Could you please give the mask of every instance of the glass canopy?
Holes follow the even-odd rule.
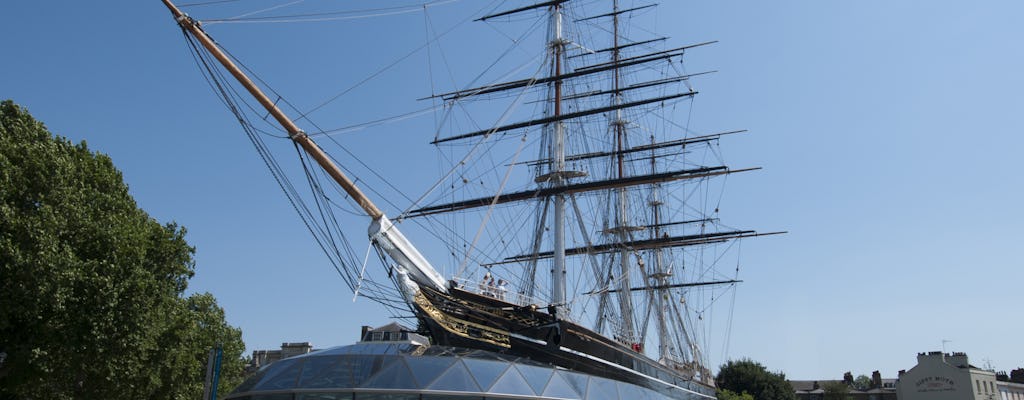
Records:
[[[441,346],[423,346],[405,343],[364,342],[353,345],[331,348],[279,361],[265,367],[238,387],[226,400],[298,400],[429,399],[570,399],[617,400],[687,398],[694,395],[681,390],[673,397],[631,384],[569,371],[518,357],[485,351]]]

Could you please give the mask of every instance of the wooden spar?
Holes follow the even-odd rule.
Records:
[[[666,50],[637,56],[619,60],[620,65],[626,65],[626,63],[646,62],[683,55],[686,49],[688,49],[717,43],[717,41],[709,41]],[[579,72],[588,71],[600,68],[605,68],[609,65],[614,64],[612,61],[604,63],[586,66],[575,69],[574,71]]]
[[[615,16],[623,14],[648,8],[657,6],[659,4],[655,3],[623,10],[617,10],[613,12],[574,20],[574,22],[580,22],[604,17]]]
[[[671,147],[679,146],[684,148],[689,145],[717,140],[721,136],[738,133],[748,132],[746,130],[734,130],[725,132],[663,142],[659,142],[646,145],[635,146],[621,152],[626,154]],[[565,157],[567,161],[574,161],[593,158],[602,157],[618,154],[618,152],[613,151],[609,152],[596,152],[573,155]],[[519,162],[513,165],[518,165],[522,164],[529,165],[536,165],[549,162],[547,158],[536,160]]]
[[[563,97],[563,100],[573,100],[583,98],[599,96],[610,94],[617,94],[629,91],[662,85],[680,82],[688,79],[692,77],[716,72],[718,71],[708,71],[699,73],[685,75],[677,77],[645,82],[607,90],[593,91]]]
[[[724,166],[715,166],[645,175],[596,181],[584,182],[517,192],[495,196],[490,196],[457,202],[421,208],[406,213],[404,217],[420,217],[434,214],[468,209],[559,195],[580,193],[621,187],[695,179],[706,178],[722,175],[751,171],[760,169],[759,167],[731,170]]]
[[[183,13],[169,0],[162,0],[182,28],[186,30],[202,44],[239,82],[278,122],[288,133],[290,138],[304,149],[363,209],[374,220],[378,219],[383,216],[383,212],[372,202],[359,189],[326,154],[322,149],[266,96],[259,87],[220,50],[209,36],[199,27],[199,23]]]
[[[492,84],[485,86],[439,94],[419,99],[420,100],[439,98],[449,101],[465,97],[482,95],[530,86],[546,84],[550,82],[561,81],[594,74],[628,66],[639,65],[651,62],[663,60],[684,54],[679,50],[714,42],[704,43],[680,48],[674,53],[664,51],[622,60],[618,64],[606,63],[579,68],[571,72],[563,73],[541,78],[532,78]]]
[[[698,282],[674,284],[659,285],[629,288],[628,291],[641,291],[665,289],[680,288],[696,287],[700,286],[719,285],[738,283],[742,283],[742,280],[723,280],[717,281]],[[586,292],[583,294],[614,293],[624,291],[620,289],[609,289],[605,290]]]
[[[665,96],[609,106],[561,114],[562,113],[543,118],[501,126],[469,133],[434,140],[430,144],[435,144],[485,135],[538,125],[544,125],[549,123],[612,111],[620,109],[640,106],[674,99],[682,97],[692,97],[698,93],[694,91],[679,93]],[[560,82],[556,82],[556,88],[560,86]]]
[[[638,250],[685,247],[718,243],[738,239],[783,234],[788,232],[780,232],[758,233],[752,230],[720,232],[648,239],[623,242],[618,242],[565,249],[566,256],[613,252],[617,252],[623,249]],[[545,259],[553,257],[551,251],[534,253],[507,257],[499,261],[480,265],[490,266],[528,261],[535,259]]]
[[[476,21],[484,21],[491,18],[508,15],[538,8],[553,6],[557,6],[570,0],[553,0],[519,8],[485,16],[477,19]]]

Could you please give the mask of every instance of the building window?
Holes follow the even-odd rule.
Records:
[[[976,380],[976,385],[978,394],[981,394],[982,392],[981,386],[980,384],[980,380]]]

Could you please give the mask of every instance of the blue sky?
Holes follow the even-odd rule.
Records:
[[[762,171],[732,176],[723,208],[734,222],[764,231],[787,230],[788,235],[743,242],[743,267],[727,356],[752,358],[795,379],[839,378],[844,371],[868,375],[877,368],[887,378],[914,365],[916,352],[942,349],[968,352],[973,364],[1007,370],[1024,366],[1024,348],[1014,345],[1024,326],[1021,316],[1023,265],[1015,251],[1021,246],[1024,196],[1017,167],[1024,145],[1024,56],[1020,44],[1024,4],[1012,1],[854,1],[675,1],[660,6],[656,29],[683,44],[718,39],[720,43],[690,53],[693,70],[714,69],[721,72],[698,81],[693,123],[698,130],[748,129],[752,132],[722,140],[733,166],[762,166]],[[318,348],[354,342],[360,325],[386,324],[386,316],[366,300],[355,301],[314,244],[232,118],[207,87],[170,16],[159,1],[55,2],[14,0],[3,4],[4,61],[0,66],[0,96],[24,105],[53,131],[112,156],[140,206],[160,221],[176,221],[189,229],[189,240],[197,249],[197,273],[190,290],[213,292],[227,312],[229,321],[242,328],[249,350],[273,348],[286,341],[312,341]],[[207,25],[210,33],[305,110],[424,42],[422,13],[373,19],[302,24]],[[424,70],[396,68],[394,83],[357,89],[314,117],[330,126],[343,126],[383,115],[391,102],[405,105],[431,91]],[[385,131],[385,141],[399,152],[433,138],[430,118],[406,121]],[[356,146],[381,141],[380,133],[354,133],[337,137]],[[465,1],[435,7],[430,14],[438,26],[445,26],[445,11],[476,3]],[[242,0],[233,9],[259,10],[289,1]],[[331,9],[364,7],[310,0],[289,7]],[[456,70],[483,61],[471,58],[449,60]],[[385,163],[382,174],[401,177],[403,166]],[[188,11],[201,18],[206,9],[198,7]],[[471,36],[458,46],[477,45]]]

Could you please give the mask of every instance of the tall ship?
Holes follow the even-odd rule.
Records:
[[[735,256],[740,239],[771,234],[730,227],[720,220],[718,203],[726,175],[758,169],[730,167],[721,162],[720,139],[743,131],[693,132],[687,127],[696,78],[713,71],[687,72],[684,53],[714,42],[670,45],[671,40],[629,24],[658,12],[655,4],[563,0],[489,3],[473,17],[475,23],[526,26],[531,34],[511,38],[508,53],[523,52],[518,64],[486,73],[423,96],[437,123],[424,126],[423,140],[439,153],[439,177],[422,192],[388,196],[380,189],[366,186],[341,157],[330,156],[318,142],[337,140],[300,110],[290,114],[280,108],[286,101],[268,96],[268,89],[205,32],[201,21],[186,14],[168,0],[162,0],[182,29],[211,86],[235,115],[315,239],[354,294],[379,303],[409,324],[352,345],[273,363],[228,396],[235,399],[444,398],[656,398],[689,399],[715,398],[714,379],[705,349],[712,340],[705,325],[711,310],[740,282]],[[299,191],[254,123],[258,119],[275,121],[293,144],[308,192]],[[364,239],[345,218],[353,212],[369,227]],[[404,5],[365,10],[365,15],[401,12]],[[415,7],[466,5],[434,0]],[[366,261],[374,253],[380,265]]]

